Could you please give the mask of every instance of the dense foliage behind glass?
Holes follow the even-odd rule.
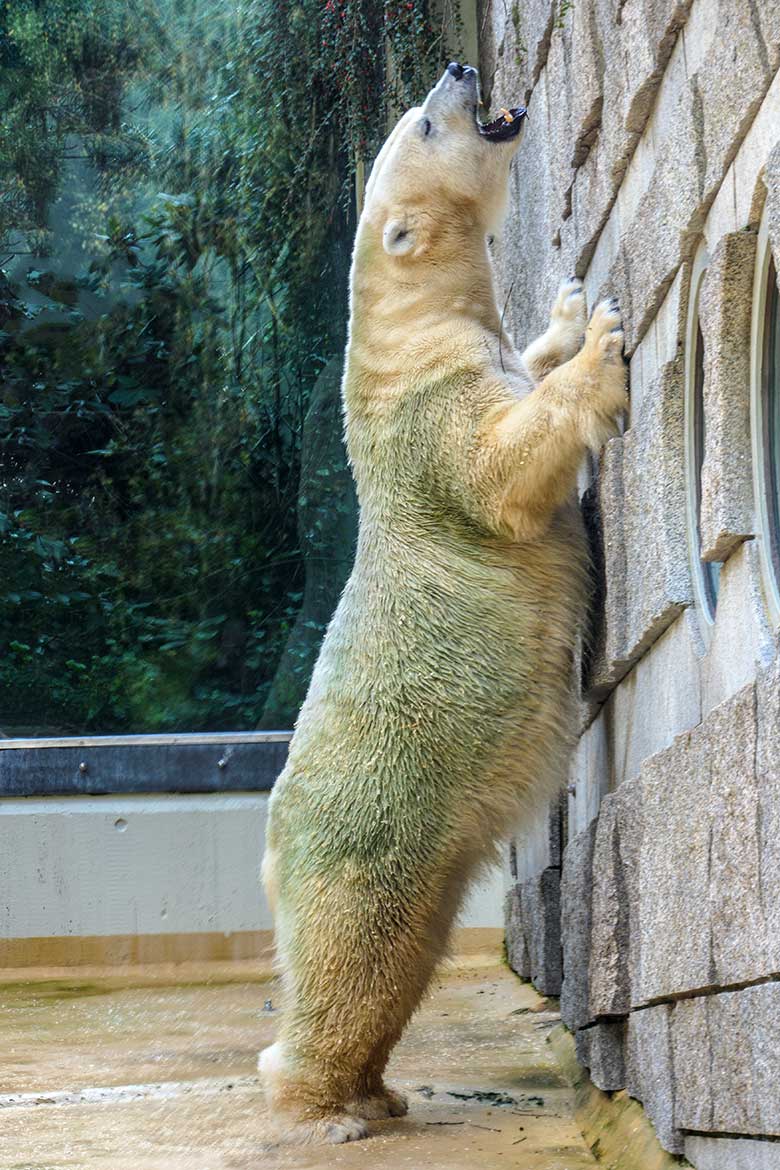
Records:
[[[342,447],[339,388],[345,331],[349,250],[354,227],[353,167],[371,154],[383,132],[386,104],[372,100],[372,90],[385,93],[383,36],[397,36],[397,77],[413,88],[422,82],[403,62],[426,63],[413,46],[432,34],[418,0],[395,9],[353,0],[287,3],[224,0],[0,0],[0,520],[0,730],[6,734],[208,729],[292,725],[322,636],[351,564],[356,530],[354,491]]]

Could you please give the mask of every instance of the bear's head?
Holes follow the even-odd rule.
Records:
[[[455,249],[467,238],[491,233],[502,219],[507,200],[509,167],[517,146],[525,109],[504,110],[498,119],[482,124],[476,116],[479,102],[477,70],[452,62],[421,106],[407,111],[390,134],[375,162],[366,188],[361,227],[373,244],[380,244],[385,254],[408,265],[418,259],[436,260],[438,252]]]

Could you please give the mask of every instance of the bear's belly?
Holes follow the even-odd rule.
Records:
[[[274,803],[283,806],[292,831],[303,832],[316,814],[320,842],[329,833],[348,841],[350,823],[371,821],[387,842],[401,842],[447,823],[456,831],[464,808],[479,808],[483,836],[494,836],[533,790],[543,797],[562,779],[570,727],[571,673],[574,637],[583,602],[580,574],[571,568],[578,554],[568,539],[534,544],[532,561],[504,564],[449,548],[394,547],[386,558],[375,545],[369,557],[359,558],[325,639]]]

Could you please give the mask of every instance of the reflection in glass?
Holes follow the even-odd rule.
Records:
[[[693,427],[694,435],[694,469],[696,496],[697,547],[701,549],[701,531],[700,527],[702,495],[701,479],[706,447],[706,424],[704,398],[704,342],[700,325],[697,325],[696,345],[694,367]],[[710,619],[713,616],[717,605],[721,563],[700,560],[705,597]]]
[[[62,0],[46,5],[23,0],[8,6],[0,46],[0,495],[0,732],[8,735],[292,726],[321,637],[352,562],[356,503],[341,441],[339,382],[345,330],[349,244],[354,228],[348,168],[321,122],[327,97],[312,76],[305,30],[288,28],[287,6],[208,0]],[[284,86],[306,79],[305,120],[285,111]]]

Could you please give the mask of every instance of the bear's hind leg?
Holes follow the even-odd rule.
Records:
[[[395,983],[399,993],[394,1004],[395,1009],[392,1018],[388,1019],[386,1030],[378,1040],[368,1057],[360,1079],[358,1091],[348,1106],[349,1112],[368,1120],[381,1120],[406,1116],[409,1107],[406,1095],[388,1086],[384,1080],[384,1073],[390,1056],[412,1015],[423,997],[437,963],[446,949],[447,926],[437,938],[436,932],[429,933],[427,950],[423,952],[424,958],[418,953],[417,961],[409,964],[405,971],[404,981]]]
[[[324,976],[326,965],[311,938],[293,955],[288,972],[288,998],[282,1014],[280,1040],[261,1055],[260,1064],[275,1125],[286,1140],[299,1143],[352,1141],[368,1135],[365,1121],[403,1116],[408,1108],[403,1096],[384,1085],[383,1074],[390,1054],[422,996],[442,950],[442,944],[430,937],[415,938],[411,933],[402,938],[384,938],[381,947],[343,948],[348,958],[332,975]],[[362,941],[375,933],[368,922],[356,935]],[[334,938],[334,915],[329,924]]]

